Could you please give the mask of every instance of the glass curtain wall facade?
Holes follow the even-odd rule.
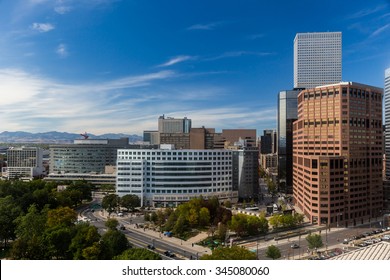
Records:
[[[293,90],[288,90],[279,92],[278,97],[278,114],[277,119],[278,123],[277,127],[278,145],[277,144],[278,150],[278,178],[280,191],[282,192],[292,194],[292,134],[293,122],[298,119],[297,106],[298,101],[297,97],[301,89],[295,89]]]

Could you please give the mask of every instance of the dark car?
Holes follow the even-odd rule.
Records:
[[[148,249],[153,250],[156,248],[152,245],[148,244],[147,247]]]
[[[125,230],[126,229],[124,225],[121,225],[120,228],[120,230]]]
[[[295,243],[291,245],[291,248],[295,249],[299,248],[299,245]]]
[[[164,254],[169,257],[172,258],[176,257],[175,256],[175,254],[170,251],[165,251]]]

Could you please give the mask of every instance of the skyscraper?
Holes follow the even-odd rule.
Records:
[[[276,136],[276,132],[277,131],[268,129],[263,131],[263,136],[260,137],[261,141],[260,140],[261,145],[260,150],[261,154],[267,154],[276,153],[276,146],[277,146],[275,142]]]
[[[191,128],[191,119],[187,119],[185,116],[183,119],[176,119],[171,117],[167,117],[167,119],[164,115],[159,117],[158,122],[158,131],[161,133],[189,133]]]
[[[385,160],[386,158],[385,167],[385,171],[384,194],[384,206],[386,210],[390,210],[390,68],[385,70],[385,86],[384,90],[385,102],[385,128],[386,126],[385,135]]]
[[[298,120],[294,122],[293,133],[293,190],[294,202],[313,223],[318,224],[350,226],[366,222],[371,218],[380,216],[383,208],[383,193],[382,170],[383,161],[382,102],[383,89],[366,85],[349,82],[336,83],[302,91],[298,94]]]
[[[385,144],[386,164],[386,179],[390,181],[390,68],[389,68],[385,70],[385,86],[384,90],[385,106],[385,124],[386,128],[385,137]]]
[[[278,97],[277,133],[278,141],[277,147],[278,161],[278,175],[279,185],[280,191],[287,193],[292,193],[292,136],[293,122],[298,119],[297,107],[298,109],[297,103],[298,101],[297,96],[301,89],[297,89],[293,90],[288,90],[279,92]]]
[[[317,33],[297,33],[294,42],[294,88],[311,88],[322,85],[337,83],[341,82],[342,78],[342,36],[341,32],[319,32]]]

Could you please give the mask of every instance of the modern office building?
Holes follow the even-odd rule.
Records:
[[[263,154],[267,154],[276,153],[276,131],[267,129],[263,131],[263,135],[261,136],[260,137],[260,153]]]
[[[158,122],[158,131],[161,133],[189,133],[191,128],[191,119],[187,119],[185,116],[183,119],[179,119],[170,117],[165,117],[164,115],[159,117]]]
[[[257,147],[248,147],[246,140],[240,140],[232,145],[225,147],[229,150],[232,150],[233,158],[233,190],[238,191],[238,195],[239,199],[246,200],[257,200],[259,193],[259,151]]]
[[[144,143],[147,143],[151,145],[159,145],[160,143],[160,133],[157,131],[144,131],[143,134],[143,139]]]
[[[293,151],[292,148],[293,122],[297,120],[298,116],[298,101],[297,97],[301,89],[296,89],[292,90],[279,91],[278,97],[277,126],[277,130],[278,142],[277,146],[278,162],[278,173],[279,191],[285,193],[292,194],[292,176],[293,170],[292,155]]]
[[[192,198],[201,196],[207,199],[216,196],[222,201],[229,200],[233,202],[237,201],[238,192],[233,190],[232,181],[232,151],[224,150],[175,150],[162,148],[154,150],[119,149],[117,157],[117,180],[116,185],[117,195],[122,196],[128,194],[134,194],[140,197],[142,205],[155,207],[176,206],[181,203],[188,201]]]
[[[254,147],[246,148],[248,147],[242,147],[233,151],[233,190],[238,191],[238,195],[239,199],[243,199],[249,201],[253,199],[257,201],[259,193],[259,169],[258,171],[259,163],[258,159],[259,155],[259,151]]]
[[[7,151],[7,166],[3,170],[3,176],[9,179],[31,179],[41,177],[45,174],[45,169],[43,165],[43,150],[38,147],[22,147],[18,148],[9,148]]]
[[[385,169],[384,192],[384,207],[386,212],[390,213],[390,68],[385,70],[384,96],[385,102],[385,128],[386,126],[385,133]]]
[[[371,86],[349,82],[344,82],[336,84],[327,85],[301,91],[298,96],[298,120],[294,122],[293,135],[293,192],[294,202],[310,220],[313,224],[317,224],[350,226],[369,221],[373,218],[381,215],[383,208],[382,162],[383,158],[382,133],[382,103],[383,89]]]
[[[117,150],[121,148],[128,148],[141,145],[129,145],[129,138],[124,138],[120,139],[76,139],[73,144],[66,144],[50,145],[50,174],[79,173],[89,173],[94,172],[100,174],[104,174],[106,166],[115,166],[116,162]]]
[[[294,42],[294,88],[312,88],[323,85],[338,83],[342,81],[342,32],[317,32],[315,33],[297,33]]]

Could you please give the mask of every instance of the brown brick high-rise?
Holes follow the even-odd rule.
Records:
[[[382,143],[382,105],[383,89],[366,85],[349,82],[343,82],[338,84],[322,86],[301,91],[298,96],[298,120],[294,122],[293,137],[293,193],[295,205],[300,208],[312,223],[342,226],[349,226],[359,224],[368,219],[379,216],[383,206],[382,165],[383,148]]]

